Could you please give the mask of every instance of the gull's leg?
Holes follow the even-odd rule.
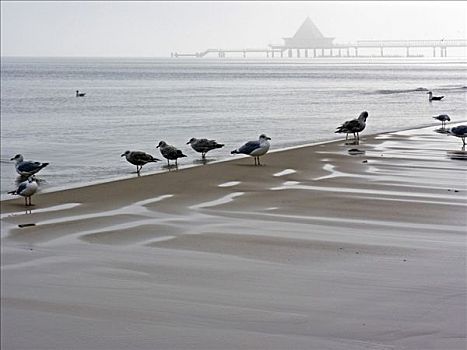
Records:
[[[258,165],[261,166],[260,159],[259,155],[257,158],[258,160]]]

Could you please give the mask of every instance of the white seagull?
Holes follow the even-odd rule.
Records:
[[[25,206],[32,206],[31,197],[33,195],[37,192],[38,188],[38,185],[36,180],[34,176],[30,176],[26,181],[20,183],[17,189],[13,191],[8,192],[8,194],[19,195],[24,197],[25,199]]]
[[[258,141],[250,141],[246,143],[238,149],[232,151],[231,154],[245,154],[254,157],[255,165],[261,165],[259,157],[267,153],[270,147],[270,144],[268,140],[272,139],[264,134],[261,134]]]
[[[22,176],[30,176],[38,172],[43,168],[47,166],[50,163],[44,163],[29,161],[24,161],[24,159],[22,155],[21,154],[17,154],[16,156],[10,159],[16,161],[16,165],[15,165],[17,173]]]

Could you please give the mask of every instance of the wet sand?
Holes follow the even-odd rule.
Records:
[[[253,158],[236,158],[230,161],[56,192],[41,193],[33,197],[34,208],[26,213],[22,198],[2,202],[2,349],[415,349],[466,349],[467,161],[452,158],[462,147],[460,139],[436,133],[430,128],[363,137],[359,146],[347,145],[341,141],[269,153],[261,159],[265,166],[253,167]],[[348,150],[357,147],[362,153],[351,155]]]

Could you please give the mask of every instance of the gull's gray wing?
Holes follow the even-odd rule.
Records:
[[[20,163],[19,163],[17,167],[18,171],[25,172],[32,172],[40,170],[43,166],[43,164],[39,162],[25,161]]]
[[[238,149],[238,153],[246,154],[248,155],[256,149],[260,147],[260,142],[258,141],[249,141]]]

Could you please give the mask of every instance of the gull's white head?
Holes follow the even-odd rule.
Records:
[[[14,160],[18,163],[23,161],[24,158],[23,157],[21,154],[18,154],[16,155],[12,158],[9,160]]]

